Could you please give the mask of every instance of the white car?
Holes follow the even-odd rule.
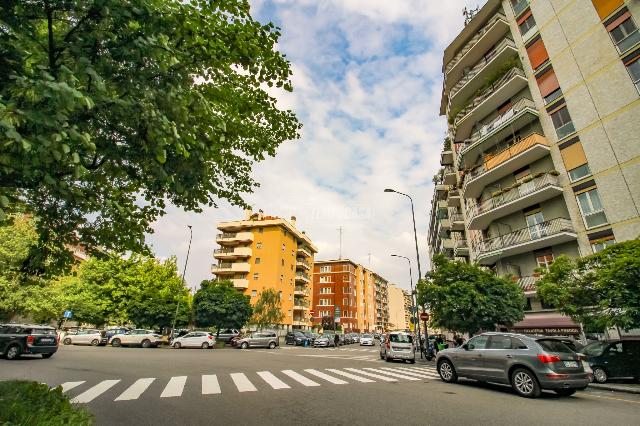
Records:
[[[140,346],[144,348],[156,347],[162,343],[162,336],[151,330],[139,329],[135,329],[124,333],[117,334],[111,337],[110,342],[112,347],[129,346]]]
[[[175,338],[172,342],[172,347],[176,349],[185,348],[197,348],[208,349],[212,348],[215,344],[215,337],[212,333],[208,332],[191,332],[183,336]]]
[[[360,338],[360,346],[374,346],[374,339],[373,335],[369,334],[363,334]]]
[[[98,346],[103,343],[104,339],[101,334],[100,330],[92,329],[88,329],[86,330],[79,330],[75,333],[66,335],[63,340],[63,345],[87,345]]]

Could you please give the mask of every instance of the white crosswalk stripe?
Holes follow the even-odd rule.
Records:
[[[439,377],[439,375],[436,369],[432,367],[403,367],[403,369],[411,371],[416,371],[424,374],[428,374],[435,377]]]
[[[370,377],[376,378],[379,379],[383,381],[392,382],[397,382],[397,380],[393,378],[385,376],[354,368],[345,368],[345,370],[346,370],[360,374]]]
[[[420,372],[412,370],[401,368],[398,369],[385,367],[381,367],[381,369],[406,375],[413,376],[421,378],[432,378],[432,374],[427,372]]]
[[[363,383],[373,383],[376,381],[367,378],[358,376],[353,374],[341,371],[337,369],[327,369],[327,371],[329,371],[335,374],[354,380]]]
[[[250,392],[257,391],[257,388],[252,384],[244,373],[232,373],[230,375],[239,392]]]
[[[305,386],[320,386],[320,384],[303,376],[296,372],[292,370],[283,370],[282,372],[299,383]]]
[[[118,401],[133,400],[138,399],[142,394],[153,382],[156,378],[142,378],[144,379],[139,379],[135,382],[121,394],[114,401]]]
[[[61,384],[62,390],[63,393],[68,391],[86,382],[84,381],[75,381],[73,382],[66,382]]]
[[[181,396],[185,385],[186,384],[187,376],[176,376],[171,378],[164,389],[160,396],[161,397],[177,397]]]
[[[365,368],[365,370],[388,375],[394,377],[395,377],[407,380],[420,380],[418,378],[401,374],[387,371],[381,369],[371,368]]]
[[[221,392],[220,386],[216,375],[202,375],[202,395],[215,394],[220,394]]]
[[[115,385],[121,381],[118,379],[116,380],[105,380],[96,385],[72,399],[71,400],[72,403],[87,403],[93,401],[97,397],[108,390]]]
[[[271,373],[267,371],[261,371],[256,373],[274,389],[288,389],[291,387]]]
[[[349,383],[345,381],[331,376],[317,370],[313,369],[305,369],[306,372],[334,384],[347,384]]]

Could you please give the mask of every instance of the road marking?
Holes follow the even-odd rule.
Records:
[[[385,374],[390,376],[399,378],[407,380],[420,380],[418,378],[400,374],[379,369],[373,368],[365,368],[365,370],[369,370],[375,372]]]
[[[257,388],[252,384],[244,373],[231,373],[230,375],[239,392],[248,392],[257,391]]]
[[[381,369],[390,371],[398,373],[406,374],[412,376],[416,376],[422,378],[434,378],[434,374],[427,372],[418,372],[418,371],[401,368],[395,368],[381,367]]]
[[[216,374],[212,375],[202,375],[202,394],[220,394],[221,392],[218,380]]]
[[[335,378],[320,371],[313,369],[305,369],[306,372],[310,374],[314,375],[331,383],[336,384],[347,384],[349,383],[345,381],[337,378]]]
[[[367,378],[358,376],[353,374],[341,371],[337,369],[327,369],[327,371],[329,371],[335,374],[355,380],[359,382],[366,383],[373,383],[376,381]]]
[[[267,371],[261,371],[256,373],[274,389],[288,389],[291,387],[285,383],[271,373]]]
[[[63,383],[60,385],[63,393],[68,391],[86,382],[84,381],[75,381],[73,382],[67,382]]]
[[[300,383],[305,386],[320,386],[320,384],[307,378],[292,370],[282,370],[282,373],[285,374],[299,383]]]
[[[160,396],[161,397],[177,397],[181,396],[185,386],[187,378],[187,376],[175,376],[170,379]]]
[[[141,395],[153,382],[156,378],[142,378],[144,379],[139,379],[135,382],[114,400],[115,401],[133,400],[138,399]]]
[[[73,403],[86,403],[90,402],[100,395],[108,390],[115,385],[121,381],[119,379],[115,380],[105,380],[94,386],[83,393],[70,400]]]
[[[421,368],[417,367],[402,367],[403,370],[411,371],[415,371],[420,373],[423,374],[429,374],[434,376],[435,377],[439,377],[439,375],[436,369],[434,368],[425,367]]]
[[[354,368],[345,368],[345,370],[346,370],[360,374],[370,377],[376,378],[384,381],[391,382],[397,382],[397,380],[393,378],[376,374],[358,369]]]
[[[627,402],[636,404],[640,404],[640,401],[629,400],[625,399],[609,397],[607,396],[603,396],[585,393],[580,393],[579,396],[595,397],[598,398],[613,400],[624,402]]]

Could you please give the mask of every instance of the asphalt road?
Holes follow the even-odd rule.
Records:
[[[445,384],[439,380],[432,363],[420,364],[386,363],[378,358],[377,349],[352,345],[338,349],[291,348],[238,350],[232,349],[157,349],[63,346],[53,358],[46,360],[36,357],[12,361],[0,360],[0,379],[32,379],[54,386],[62,385],[77,403],[87,406],[96,416],[97,424],[108,425],[240,424],[369,425],[401,424],[406,425],[516,424],[611,425],[637,425],[640,418],[640,395],[635,395],[587,390],[568,398],[561,398],[552,393],[544,393],[540,399],[530,400],[516,396],[509,387],[465,381],[455,384]]]

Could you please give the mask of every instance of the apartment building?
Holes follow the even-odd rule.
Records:
[[[311,328],[310,304],[312,283],[310,273],[313,269],[313,259],[317,249],[305,233],[296,228],[296,218],[292,216],[290,220],[266,215],[261,211],[255,213],[250,210],[245,212],[244,220],[218,223],[217,229],[222,232],[215,238],[220,247],[213,252],[217,263],[212,265],[212,273],[219,279],[227,279],[232,281],[235,288],[251,297],[251,302],[255,303],[263,289],[275,289],[280,294],[281,306],[284,317],[281,327],[286,330],[298,329],[307,330]]]
[[[408,310],[407,309],[405,294],[406,292],[394,284],[389,284],[388,288],[389,322],[388,327],[392,330],[409,330],[409,323],[407,315]]]
[[[413,325],[411,324],[412,310],[412,298],[410,292],[402,289],[404,301],[405,314],[404,312],[405,318],[405,322],[407,329],[413,331]]]
[[[547,267],[558,255],[585,256],[614,243],[640,236],[640,34],[636,28],[640,16],[640,3],[636,0],[488,0],[444,51],[443,66],[444,80],[440,113],[448,118],[449,129],[440,158],[442,169],[435,175],[428,244],[431,254],[442,253],[458,260],[475,262],[518,280],[528,298],[527,315],[515,328],[522,331],[569,334],[578,332],[577,325],[558,314],[535,295],[536,268]]]
[[[316,261],[314,265],[313,280],[313,326],[321,327],[323,318],[329,317],[333,318],[337,306],[340,312],[339,323],[345,332],[384,331],[389,321],[388,302],[388,282],[379,275],[348,259],[338,259],[336,260]]]

